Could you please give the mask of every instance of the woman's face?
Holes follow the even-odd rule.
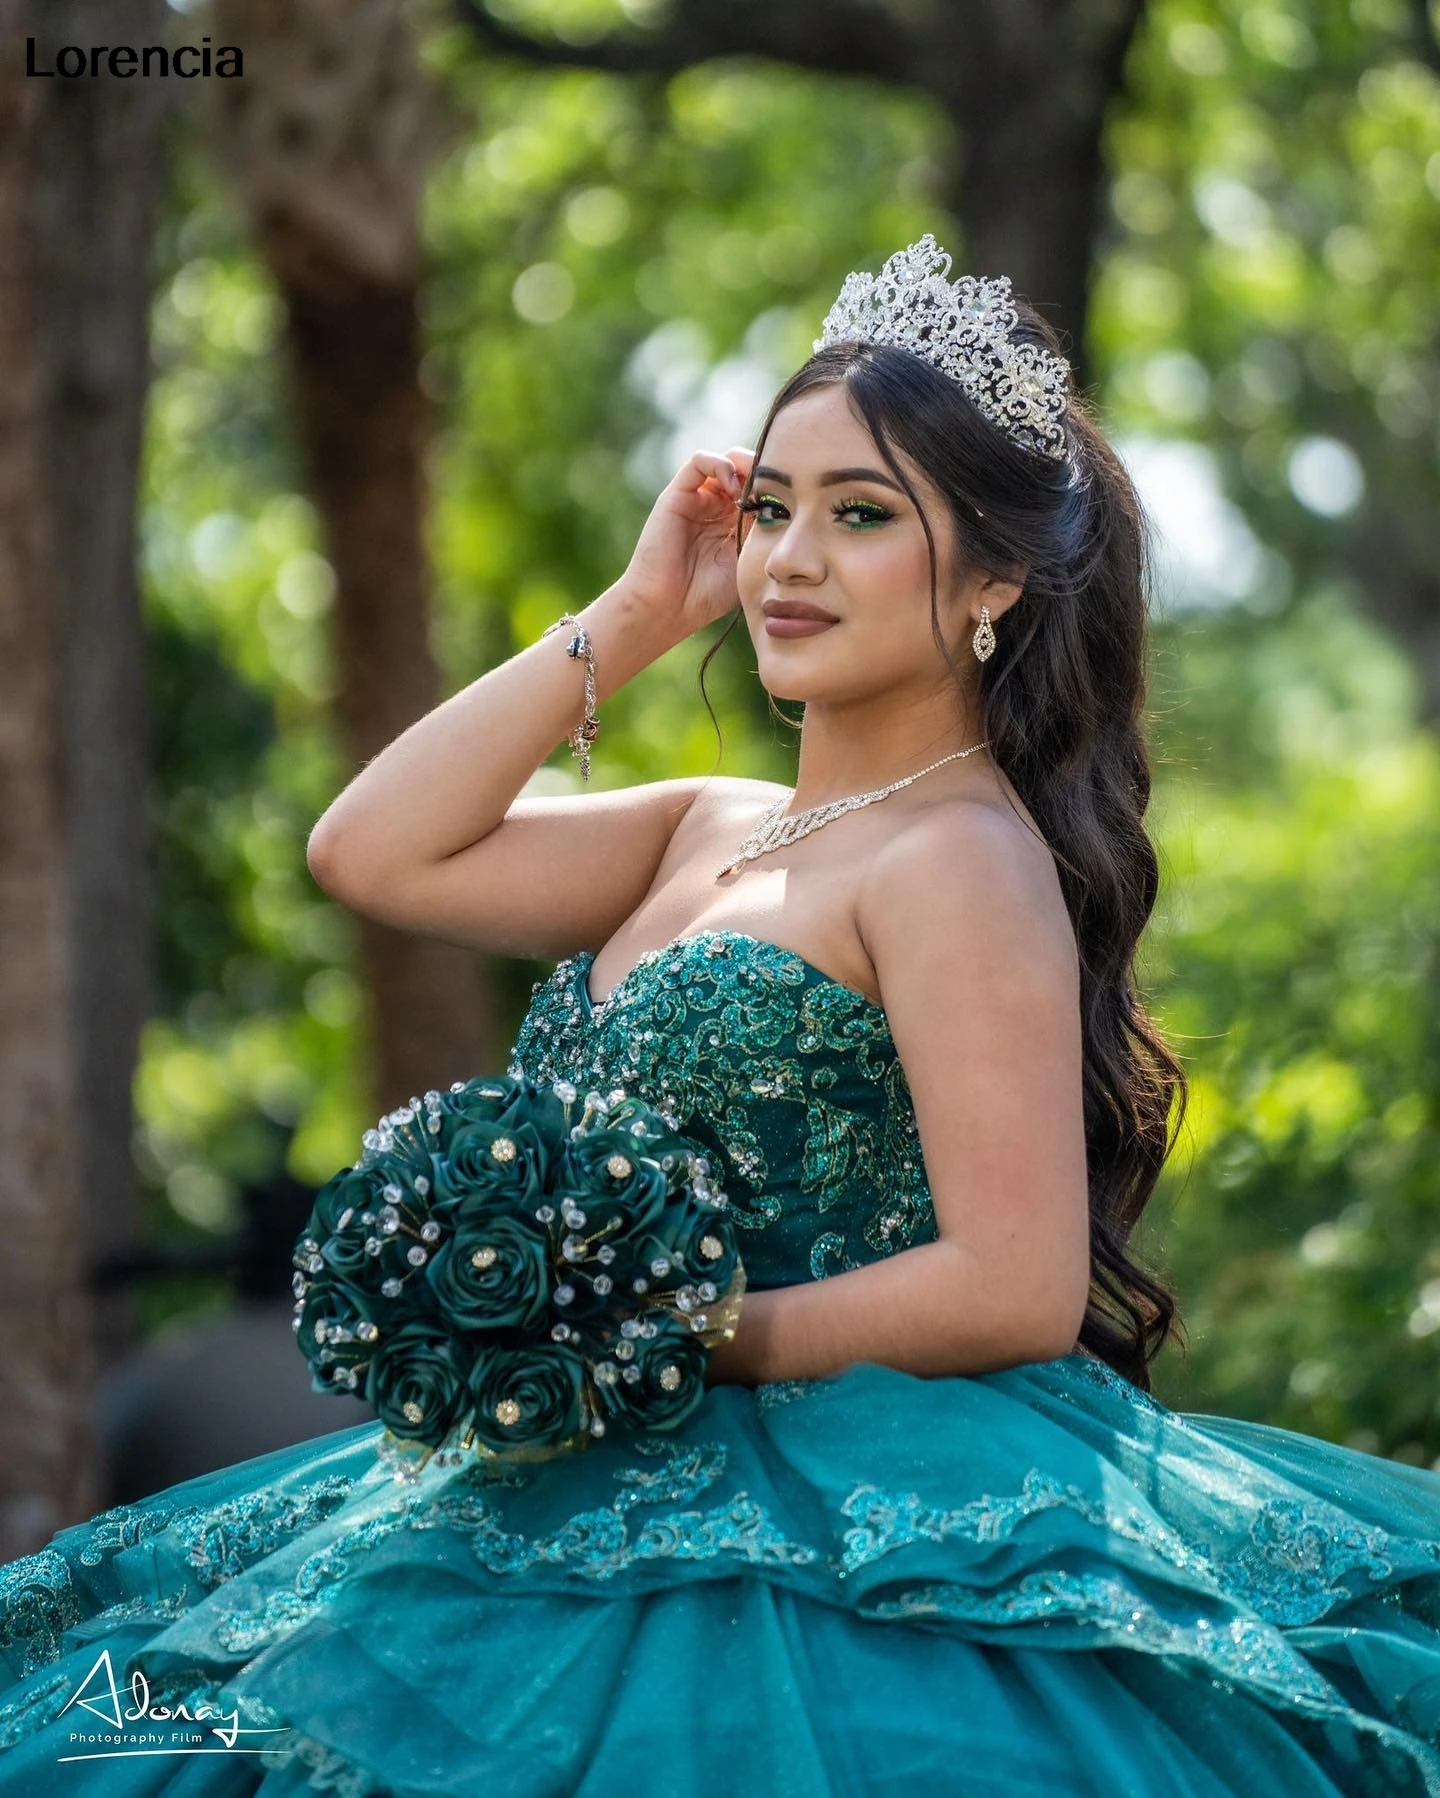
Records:
[[[828,385],[804,394],[777,414],[755,469],[737,569],[737,587],[758,658],[757,673],[772,696],[797,700],[847,700],[896,689],[929,694],[952,681],[930,631],[930,553],[917,509],[890,476],[867,428],[853,413],[841,385]],[[971,584],[957,591],[953,578],[954,528],[948,507],[920,471],[900,456],[901,466],[922,501],[937,545],[937,614],[954,656],[973,626],[963,611]],[[804,602],[831,613],[838,622],[806,635],[782,635],[767,628],[765,602]]]

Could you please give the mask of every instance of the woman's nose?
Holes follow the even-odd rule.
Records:
[[[766,573],[776,581],[799,577],[815,579],[823,576],[823,559],[811,531],[793,518],[784,523],[778,534],[772,539],[766,558]]]

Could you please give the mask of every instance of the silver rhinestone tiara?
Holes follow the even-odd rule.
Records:
[[[1009,277],[962,276],[952,284],[946,279],[953,260],[930,233],[888,258],[878,276],[849,272],[812,348],[816,350],[850,340],[898,346],[919,355],[958,382],[979,410],[1020,444],[1058,461],[1067,456],[1064,422],[1069,383],[1069,362],[1042,347],[1012,340],[1017,321]]]

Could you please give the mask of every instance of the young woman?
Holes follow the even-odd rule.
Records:
[[[493,953],[560,958],[523,1020],[509,1072],[639,1091],[718,1155],[749,1282],[734,1336],[711,1356],[705,1400],[680,1428],[530,1465],[435,1467],[407,1486],[376,1464],[377,1423],[246,1462],[75,1527],[0,1575],[12,1686],[0,1694],[0,1792],[432,1794],[451,1798],[965,1793],[968,1798],[1440,1795],[1440,1476],[1274,1428],[1168,1410],[1150,1395],[1147,1366],[1174,1326],[1173,1298],[1127,1249],[1183,1113],[1184,1074],[1136,995],[1132,960],[1157,893],[1142,718],[1146,616],[1144,519],[1124,469],[1070,389],[1054,335],[1002,282],[946,281],[949,260],[927,235],[870,277],[849,277],[813,356],[775,398],[754,453],[694,454],[660,496],[625,575],[581,613],[414,724],[340,794],[310,839],[316,879],[358,913]],[[651,661],[739,604],[767,694],[804,704],[796,788],[706,777],[564,799],[516,797],[565,732],[587,757],[597,704]],[[198,1729],[177,1746],[177,1703]]]

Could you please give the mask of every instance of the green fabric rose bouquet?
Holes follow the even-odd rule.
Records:
[[[398,1478],[414,1478],[430,1458],[456,1463],[469,1453],[508,1460],[540,1459],[587,1446],[611,1425],[650,1430],[674,1428],[700,1404],[710,1350],[734,1336],[746,1282],[723,1192],[709,1183],[710,1166],[699,1144],[677,1132],[673,1119],[621,1090],[586,1093],[576,1120],[577,1087],[506,1076],[460,1082],[390,1113],[364,1135],[362,1160],[337,1172],[320,1191],[294,1254],[295,1329],[316,1390],[361,1395],[386,1426],[379,1452]]]

